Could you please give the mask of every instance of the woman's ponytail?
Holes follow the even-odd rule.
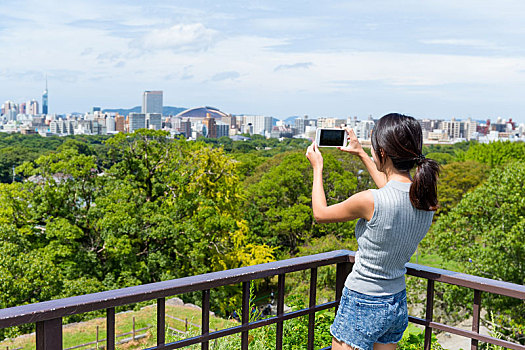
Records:
[[[415,159],[417,167],[410,190],[410,200],[413,206],[418,209],[428,211],[436,211],[438,206],[437,189],[437,183],[440,167],[436,161],[426,158],[422,155],[420,155]]]

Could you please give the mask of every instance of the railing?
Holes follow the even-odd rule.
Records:
[[[308,314],[308,349],[313,349],[314,339],[314,324],[316,312],[338,306],[344,282],[354,262],[354,252],[345,250],[330,252],[235,269],[115,290],[32,304],[0,310],[0,328],[32,323],[36,323],[36,348],[49,350],[62,349],[62,317],[98,310],[106,309],[107,337],[106,349],[111,350],[115,349],[115,307],[157,299],[157,346],[149,349],[174,349],[200,343],[202,349],[209,349],[209,341],[241,332],[241,349],[248,349],[248,338],[249,330],[269,325],[276,324],[276,349],[281,350],[283,342],[283,321]],[[409,316],[410,321],[425,327],[425,350],[430,350],[432,329],[440,330],[466,337],[471,339],[471,349],[477,349],[480,341],[518,350],[525,350],[525,346],[492,337],[479,334],[481,296],[482,292],[502,295],[525,300],[525,286],[509,283],[413,264],[407,264],[407,274],[428,280],[425,319]],[[202,290],[202,333],[198,336],[166,344],[165,298],[172,296]],[[435,281],[466,287],[474,290],[473,317],[472,331],[468,331],[433,321],[434,285]],[[209,330],[210,300],[210,289],[242,282],[242,306],[241,325],[213,332]],[[277,315],[270,318],[249,322],[250,281],[278,275]],[[301,310],[284,313],[285,274],[310,269],[309,307]],[[316,297],[317,271],[319,267],[337,264],[336,281],[336,296],[334,301],[317,305]]]

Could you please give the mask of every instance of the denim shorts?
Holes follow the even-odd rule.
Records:
[[[386,344],[400,342],[404,332],[408,325],[408,319],[406,295],[406,289],[396,294],[384,296],[372,296],[356,292],[344,287],[339,307],[334,322],[330,328],[331,335],[339,341],[348,344],[356,350],[373,350],[374,343],[381,343]]]

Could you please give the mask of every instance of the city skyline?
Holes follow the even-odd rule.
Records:
[[[0,6],[5,16],[0,26],[0,43],[4,49],[4,61],[0,70],[0,100],[20,103],[35,99],[40,103],[47,73],[49,79],[49,113],[86,112],[96,105],[105,109],[140,105],[141,94],[146,90],[163,90],[165,105],[191,107],[211,105],[231,113],[267,115],[282,119],[292,115],[331,116],[372,115],[376,118],[393,110],[420,118],[471,118],[480,120],[501,117],[521,123],[525,122],[521,96],[525,82],[525,54],[521,44],[525,31],[521,21],[525,12],[525,4],[516,1],[488,2],[406,2],[402,8],[384,0],[364,3],[330,1],[325,3],[277,2],[183,2],[154,1],[144,5],[138,2],[96,0],[92,2],[72,1],[65,6],[55,7],[52,2],[5,1]]]

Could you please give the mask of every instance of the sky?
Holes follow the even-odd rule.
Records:
[[[94,106],[105,108],[130,108],[141,104],[143,90],[164,90],[164,105],[183,107],[213,106],[227,113],[269,115],[281,119],[294,115],[307,115],[311,117],[379,117],[390,112],[399,112],[420,118],[461,119],[509,118],[525,123],[525,1],[441,0],[297,1],[205,0],[84,0],[1,0],[0,8],[0,103],[9,100],[19,103],[35,98],[40,102],[47,74],[48,80],[50,113],[88,112]]]

